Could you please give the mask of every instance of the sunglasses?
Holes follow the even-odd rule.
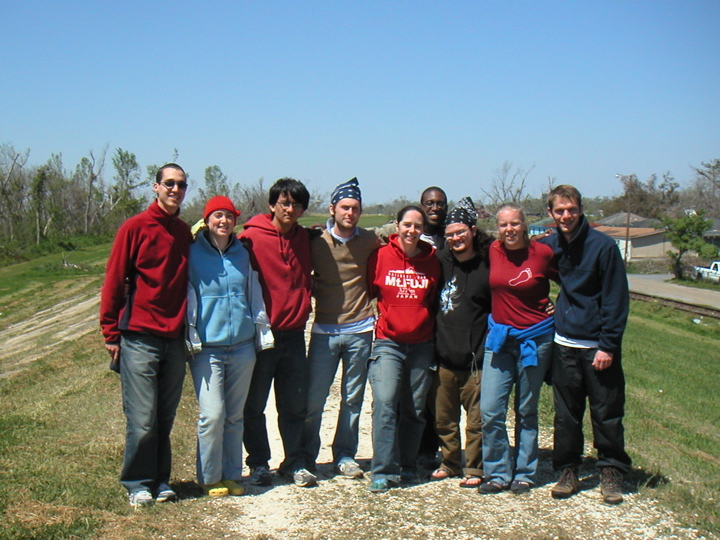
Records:
[[[185,190],[188,186],[187,182],[183,181],[174,181],[169,180],[160,182],[160,183],[169,190],[173,189],[176,185],[180,190]]]

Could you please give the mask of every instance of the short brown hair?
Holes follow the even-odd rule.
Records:
[[[568,185],[559,185],[552,190],[548,195],[547,203],[548,209],[552,210],[553,204],[557,198],[565,198],[575,203],[580,207],[582,207],[582,201],[580,192],[574,186]]]

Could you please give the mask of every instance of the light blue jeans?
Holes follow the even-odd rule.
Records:
[[[416,471],[418,451],[425,424],[424,414],[428,393],[432,384],[431,369],[434,365],[434,343],[430,341],[414,344],[400,344],[388,339],[376,339],[369,362],[368,377],[373,393],[372,430],[373,454],[371,468],[373,480],[385,478],[399,483],[401,470]]]
[[[120,355],[120,375],[122,386],[123,409],[126,417],[126,440],[123,465],[120,480],[129,493],[146,490],[156,493],[160,485],[169,483],[171,468],[171,448],[170,435],[181,395],[185,373],[186,348],[183,335],[177,338],[164,338],[141,332],[122,332]]]
[[[367,376],[367,363],[371,352],[373,331],[356,334],[343,334],[333,335],[312,333],[309,349],[308,413],[303,432],[303,451],[307,466],[312,469],[316,461],[321,443],[320,432],[324,407],[339,364],[342,359],[341,402],[334,440],[332,444],[333,462],[338,465],[342,460],[354,459],[357,451],[359,432],[359,422]]]
[[[538,350],[538,366],[523,367],[520,359],[519,342],[509,336],[499,353],[486,349],[484,358],[480,404],[482,414],[483,452],[484,473],[487,479],[507,487],[513,480],[535,484],[538,461],[538,403],[543,382],[552,358],[554,333],[550,332],[535,339]],[[513,386],[515,386],[515,449],[512,455],[507,433],[506,422],[508,402]]]
[[[238,481],[242,478],[243,462],[242,458],[243,440],[244,408],[248,393],[256,358],[253,339],[231,346],[225,347],[215,347],[203,346],[203,350],[195,355],[188,361],[200,410],[198,422],[197,463],[197,471],[198,481],[204,485],[217,483],[222,480],[233,480]]]

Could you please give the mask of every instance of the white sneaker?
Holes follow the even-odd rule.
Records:
[[[151,493],[147,490],[141,490],[130,493],[128,496],[129,500],[129,504],[133,507],[147,506],[152,505],[154,501]]]
[[[353,460],[349,459],[345,459],[339,463],[336,468],[338,472],[344,476],[355,479],[363,478],[364,474],[362,470],[358,464]]]
[[[299,469],[293,473],[293,480],[296,486],[301,487],[311,487],[317,485],[317,480],[316,476],[305,469]]]

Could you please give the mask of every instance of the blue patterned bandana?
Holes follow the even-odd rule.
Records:
[[[331,198],[331,204],[334,205],[339,201],[346,198],[358,200],[360,202],[362,202],[358,180],[355,177],[350,180],[337,186],[333,192]]]
[[[464,197],[456,203],[456,205],[449,211],[445,222],[445,226],[455,223],[461,223],[471,227],[476,226],[478,215],[473,202],[470,197]]]

